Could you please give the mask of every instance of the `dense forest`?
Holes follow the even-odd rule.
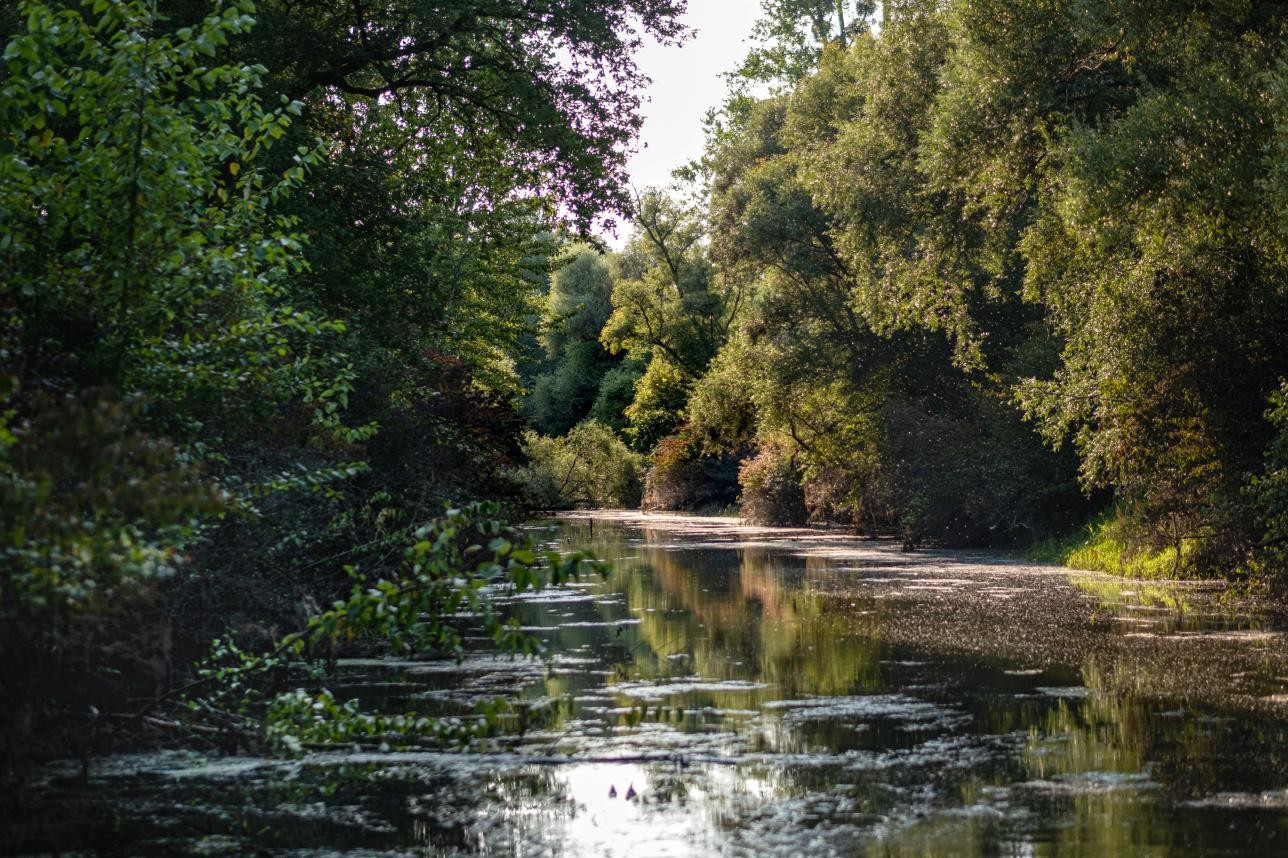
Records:
[[[588,505],[725,511],[765,524],[830,523],[918,545],[1037,547],[1107,569],[1232,577],[1273,589],[1288,577],[1288,13],[1270,0],[909,0],[884,4],[765,0],[745,63],[729,75],[729,100],[708,117],[708,150],[666,189],[630,189],[625,160],[639,129],[642,76],[632,57],[645,39],[681,42],[683,0],[504,0],[333,4],[314,0],[28,0],[0,9],[0,537],[1,769],[35,756],[93,753],[139,741],[262,743],[284,751],[418,733],[461,743],[540,715],[492,710],[458,722],[370,715],[310,684],[338,649],[382,642],[414,652],[456,652],[459,614],[482,616],[497,642],[527,652],[536,644],[486,598],[498,579],[523,589],[584,572],[593,559],[543,554],[512,524],[534,511]],[[625,246],[612,252],[600,236],[617,219]]]
[[[1137,571],[1273,577],[1283,574],[1288,319],[1285,286],[1285,15],[1269,3],[993,3],[890,3],[876,18],[870,5],[793,2],[768,2],[757,32],[765,41],[731,77],[733,95],[709,120],[709,150],[671,194],[647,192],[637,201],[634,239],[605,260],[586,249],[554,276],[544,319],[547,363],[532,379],[524,409],[537,430],[567,441],[530,440],[530,452],[554,474],[568,474],[573,453],[611,430],[643,459],[645,508],[692,509],[739,503],[743,518],[769,523],[840,522],[916,544],[1028,545],[1093,524],[1082,561]],[[565,503],[635,500],[629,483],[595,483],[616,469],[594,466],[563,495]]]

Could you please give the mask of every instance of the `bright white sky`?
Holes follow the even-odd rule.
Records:
[[[690,0],[683,20],[696,34],[680,47],[663,47],[651,42],[636,55],[637,63],[653,82],[644,93],[643,122],[636,153],[629,159],[628,168],[633,186],[640,191],[650,187],[664,187],[670,183],[672,170],[700,156],[705,142],[702,121],[707,111],[723,102],[727,89],[722,73],[735,69],[747,52],[747,39],[760,9],[759,0]],[[612,245],[621,246],[630,228],[619,226],[619,235],[608,239]]]
[[[639,66],[652,80],[642,108],[645,120],[640,139],[641,148],[628,163],[632,181],[637,189],[669,184],[671,171],[701,154],[704,141],[702,120],[707,110],[723,102],[727,87],[721,75],[737,66],[747,51],[747,40],[760,8],[759,0],[690,0],[683,21],[697,33],[680,47],[665,47],[651,43],[636,56]]]

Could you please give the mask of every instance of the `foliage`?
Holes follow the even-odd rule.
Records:
[[[449,511],[415,530],[398,563],[376,576],[349,569],[354,582],[348,596],[310,618],[304,630],[285,636],[269,655],[249,653],[228,642],[217,640],[199,676],[214,688],[190,695],[189,710],[205,717],[215,712],[234,719],[250,714],[261,714],[265,741],[276,750],[298,752],[306,746],[390,745],[463,743],[492,734],[503,726],[504,705],[498,701],[482,708],[476,719],[440,718],[414,712],[398,715],[366,713],[356,700],[339,702],[325,686],[312,691],[302,687],[274,694],[267,679],[293,665],[308,666],[315,680],[325,678],[325,661],[339,649],[365,639],[375,639],[405,655],[462,655],[462,623],[478,624],[500,650],[516,653],[541,654],[541,641],[521,631],[518,621],[497,612],[491,593],[499,588],[516,594],[566,582],[589,570],[603,573],[604,567],[585,554],[539,553],[530,535],[497,519],[497,504],[474,504],[462,509]],[[521,727],[536,723],[534,711],[526,711]]]
[[[31,0],[0,12],[0,390],[0,497],[6,542],[0,602],[3,695],[25,702],[5,712],[4,766],[41,722],[64,737],[98,717],[91,739],[164,722],[119,711],[125,701],[165,693],[118,674],[138,629],[156,636],[164,686],[172,658],[208,644],[212,624],[235,625],[238,642],[271,648],[301,609],[346,587],[340,568],[360,568],[382,595],[369,608],[416,632],[468,594],[469,564],[430,583],[396,567],[401,546],[448,496],[519,498],[509,473],[521,462],[516,372],[566,226],[585,233],[600,214],[630,208],[622,183],[627,142],[638,127],[638,73],[631,56],[643,37],[677,40],[682,3],[663,0],[465,4],[406,2],[338,14],[327,4],[240,0]],[[497,563],[515,584],[547,575],[522,559]],[[381,590],[381,580],[409,583],[407,590]],[[398,636],[364,613],[368,629]],[[69,647],[105,654],[81,659]]]
[[[1096,517],[1082,529],[1073,531],[1060,538],[1050,538],[1034,545],[1027,553],[1030,558],[1039,562],[1060,564],[1071,568],[1102,572],[1134,578],[1152,579],[1175,577],[1185,566],[1194,545],[1185,545],[1179,550],[1173,547],[1152,550],[1126,533],[1124,520],[1112,511]]]
[[[484,161],[491,161],[494,146],[508,150],[503,161],[527,177],[529,194],[561,200],[570,219],[584,230],[602,213],[626,209],[625,150],[640,127],[639,92],[644,80],[632,57],[646,37],[671,44],[685,34],[677,19],[686,5],[680,0],[489,0],[485,3],[400,0],[376,6],[336,7],[328,2],[269,0],[260,6],[258,27],[246,50],[276,71],[283,91],[290,97],[311,101],[319,91],[367,107],[399,108],[411,139],[422,138],[414,154],[434,158],[438,147],[452,148],[456,139],[467,151],[482,146]]]
[[[1248,488],[1262,536],[1254,554],[1253,571],[1275,579],[1274,583],[1281,587],[1288,582],[1288,383],[1284,383],[1272,398],[1268,417],[1277,432],[1266,454],[1266,469],[1264,473],[1253,478]]]
[[[627,413],[635,400],[637,388],[644,371],[639,362],[627,358],[602,376],[596,396],[589,413],[590,419],[609,427],[620,436],[629,436],[631,427]],[[637,436],[646,439],[650,434],[646,428]]]
[[[633,383],[633,399],[623,412],[627,422],[625,431],[636,449],[650,450],[682,423],[688,391],[687,379],[682,370],[664,358],[653,357],[647,364],[643,372]]]
[[[1183,4],[1149,20],[1141,3],[1112,59],[1114,65],[1131,63],[1131,89],[1113,94],[1114,109],[1093,123],[1073,125],[1052,150],[1061,173],[1048,184],[1037,219],[1020,246],[1030,261],[1026,284],[1031,297],[1042,301],[1065,342],[1059,367],[1050,379],[1035,379],[1020,388],[1022,401],[1052,439],[1072,436],[1083,458],[1082,478],[1090,485],[1114,485],[1142,536],[1154,547],[1179,548],[1185,541],[1228,541],[1221,564],[1239,563],[1252,536],[1229,530],[1247,517],[1228,515],[1248,474],[1256,472],[1268,435],[1262,404],[1285,371],[1280,320],[1285,312],[1284,269],[1274,248],[1260,183],[1273,122],[1258,80],[1274,63],[1284,24],[1276,17],[1259,21],[1236,14],[1217,15]],[[1162,88],[1140,78],[1166,79]]]
[[[601,333],[601,340],[613,354],[622,352],[647,365],[636,385],[634,402],[626,410],[628,430],[638,448],[647,450],[680,425],[689,388],[701,376],[728,337],[744,304],[745,290],[740,280],[719,278],[704,248],[705,221],[696,206],[651,190],[638,199],[637,231],[630,245],[617,259],[619,277],[612,294],[613,311]]]
[[[744,90],[754,83],[776,83],[782,85],[793,85],[810,72],[818,61],[825,45],[834,39],[843,51],[850,37],[865,30],[877,4],[871,0],[861,0],[852,4],[839,0],[761,0],[761,15],[752,30],[752,48],[738,70],[729,76],[735,91]]]
[[[613,291],[613,311],[600,336],[613,353],[625,351],[633,357],[667,361],[690,382],[701,375],[726,338],[742,304],[743,292],[736,284],[717,282],[715,273],[700,244],[706,228],[698,210],[656,192],[648,192],[638,200],[638,231],[629,252],[636,255],[643,270],[638,277],[619,281]]]
[[[195,28],[160,33],[146,3],[100,4],[94,24],[81,11],[28,4],[27,29],[5,47],[5,80],[2,103],[6,148],[0,156],[0,210],[6,303],[21,355],[9,356],[17,388],[57,387],[46,379],[74,379],[78,386],[110,385],[126,397],[142,390],[159,403],[144,415],[149,424],[178,436],[213,439],[202,418],[216,411],[234,418],[261,419],[278,400],[302,390],[325,394],[320,373],[328,363],[299,346],[340,326],[289,305],[280,284],[298,263],[292,225],[267,210],[303,173],[307,158],[297,153],[285,180],[264,170],[265,151],[283,134],[298,104],[267,111],[256,94],[263,68],[204,64],[219,46],[251,25],[245,8],[233,4]],[[237,430],[238,419],[218,423],[223,433]]]
[[[678,432],[661,440],[654,449],[645,476],[642,508],[646,510],[665,510],[696,511],[713,508],[724,509],[734,504],[738,494],[738,465],[744,450],[711,454],[706,451],[700,438],[685,426]]]
[[[807,513],[799,468],[788,451],[767,447],[742,462],[739,471],[741,517],[750,523],[774,526],[788,526],[805,524]]]
[[[593,421],[580,423],[562,437],[546,437],[530,431],[525,437],[525,451],[531,463],[518,474],[534,507],[542,509],[561,509],[583,506],[618,508],[636,507],[640,499],[639,460],[609,428]]]
[[[23,29],[5,46],[0,88],[0,301],[4,314],[0,462],[5,543],[0,601],[5,697],[25,702],[6,713],[3,763],[31,749],[25,731],[52,724],[66,706],[111,705],[114,683],[100,674],[85,691],[78,679],[51,688],[43,684],[62,662],[63,649],[109,610],[154,600],[154,582],[178,570],[210,515],[252,502],[252,486],[239,479],[226,454],[255,436],[255,426],[295,408],[304,433],[327,438],[342,430],[334,404],[349,392],[342,358],[313,350],[342,327],[291,305],[281,284],[298,266],[298,240],[270,208],[303,174],[310,156],[296,152],[285,175],[265,168],[266,152],[284,133],[298,104],[267,110],[258,97],[264,69],[212,61],[219,49],[251,26],[248,2],[229,3],[191,27],[168,30],[144,0],[98,2],[77,5],[23,4]]]
[[[552,435],[563,434],[585,418],[599,400],[601,381],[622,362],[607,353],[599,341],[599,335],[611,311],[611,296],[614,286],[608,264],[592,250],[584,248],[554,274],[542,324],[542,338],[550,369],[536,376],[524,410],[539,431]],[[621,412],[619,408],[611,417],[621,421]]]
[[[1239,4],[928,2],[885,4],[881,31],[837,38],[825,4],[768,3],[755,58],[783,88],[757,100],[745,85],[713,122],[703,170],[710,188],[710,253],[721,280],[742,282],[751,295],[725,349],[692,386],[686,416],[694,429],[725,449],[746,442],[792,450],[814,514],[903,532],[906,541],[989,542],[1040,537],[1085,515],[1070,466],[1079,465],[1082,489],[1099,501],[1111,490],[1122,513],[1117,535],[1132,557],[1172,556],[1177,571],[1231,570],[1247,563],[1262,536],[1242,487],[1273,466],[1261,456],[1274,434],[1262,404],[1284,376],[1284,237],[1282,217],[1283,15]],[[1055,452],[1042,452],[1021,414]]]

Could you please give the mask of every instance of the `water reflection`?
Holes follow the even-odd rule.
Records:
[[[319,755],[301,763],[264,760],[212,768],[168,756],[108,764],[82,789],[51,781],[49,807],[74,808],[85,825],[57,835],[35,823],[32,849],[111,843],[130,854],[258,851],[321,855],[361,848],[370,854],[463,855],[1095,855],[1288,854],[1288,722],[1281,699],[1288,687],[1283,623],[1267,613],[1224,611],[1202,587],[1141,587],[975,556],[915,555],[827,534],[741,529],[709,520],[632,518],[619,521],[568,520],[547,535],[558,544],[590,547],[614,564],[610,577],[516,602],[512,608],[557,654],[549,665],[496,658],[481,645],[463,664],[355,660],[344,664],[336,685],[377,705],[451,711],[499,693],[565,701],[561,717],[501,754],[465,756],[437,753]]]

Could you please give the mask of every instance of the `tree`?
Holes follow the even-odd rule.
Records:
[[[20,705],[5,713],[4,764],[23,749],[24,730],[95,701],[76,698],[79,681],[58,682],[62,656],[77,639],[98,654],[80,668],[105,695],[128,696],[108,678],[121,670],[109,660],[131,652],[128,643],[90,644],[93,634],[154,595],[156,582],[176,574],[212,516],[252,505],[261,490],[236,465],[236,452],[274,426],[325,440],[344,434],[334,402],[348,393],[343,358],[314,351],[341,327],[291,305],[281,286],[300,264],[292,223],[269,210],[303,174],[308,153],[297,153],[286,176],[266,168],[266,151],[283,135],[299,105],[268,109],[260,102],[262,68],[211,62],[221,46],[250,28],[249,3],[232,3],[191,27],[168,29],[145,0],[65,6],[32,1],[22,5],[23,29],[4,47],[0,102],[0,301],[5,317],[0,385],[0,508],[5,547],[0,575],[0,688]],[[307,467],[294,473],[298,482],[325,481],[336,473]],[[158,679],[126,673],[124,683]]]
[[[735,285],[718,280],[701,243],[706,228],[697,211],[659,193],[649,191],[638,202],[638,230],[631,250],[642,262],[643,272],[638,278],[621,280],[613,290],[613,311],[600,336],[612,352],[624,351],[634,357],[668,361],[690,381],[700,376],[725,339],[742,305],[743,291]]]
[[[833,42],[844,52],[850,39],[866,30],[868,19],[875,11],[876,3],[871,0],[859,0],[851,5],[841,0],[762,0],[760,17],[753,28],[752,37],[754,45],[738,70],[729,76],[735,92],[744,91],[757,84],[768,83],[791,87],[813,71],[825,47]],[[851,15],[847,19],[847,6]]]
[[[1058,368],[1048,377],[1031,379],[1021,389],[1022,400],[1053,441],[1072,437],[1082,456],[1084,480],[1091,485],[1115,487],[1137,541],[1150,549],[1169,547],[1197,568],[1222,569],[1243,562],[1256,537],[1241,503],[1242,486],[1259,469],[1273,430],[1263,416],[1266,402],[1288,370],[1285,360],[1288,279],[1261,179],[1272,172],[1274,116],[1261,82],[1275,69],[1287,20],[1244,8],[1213,10],[1199,4],[1141,4],[1128,4],[1121,19],[1098,31],[1100,50],[1077,67],[1087,90],[1102,92],[1100,113],[1068,124],[1047,157],[1057,168],[1043,185],[1038,216],[1022,237],[1028,296],[1042,303],[1064,343]]]
[[[624,427],[624,412],[634,395],[634,385],[641,372],[635,362],[608,354],[600,340],[600,333],[612,310],[613,278],[609,261],[588,247],[581,247],[555,275],[547,298],[541,337],[546,353],[545,371],[535,376],[524,410],[538,430],[549,435],[562,435],[590,415],[603,424],[619,429]]]
[[[712,179],[712,252],[724,275],[754,283],[754,299],[733,342],[736,354],[716,359],[717,372],[700,380],[690,403],[689,425],[730,445],[729,429],[748,425],[744,413],[715,403],[750,402],[754,441],[766,468],[790,461],[804,483],[806,504],[817,517],[844,518],[878,529],[899,527],[911,545],[926,537],[956,543],[1021,537],[1030,530],[1068,521],[1064,508],[1079,509],[1067,475],[1068,462],[1045,453],[1005,400],[1011,393],[1003,381],[1044,336],[1030,325],[1037,312],[1022,305],[1016,267],[991,271],[985,236],[962,215],[959,198],[932,186],[924,155],[942,88],[940,71],[950,52],[952,30],[938,4],[902,4],[877,37],[857,35],[847,49],[821,53],[814,71],[797,82],[790,94],[735,106],[717,132],[705,163]],[[744,397],[711,394],[737,386],[749,392]],[[992,457],[976,444],[981,438],[995,445]],[[744,475],[755,482],[762,471],[748,467]]]
[[[534,195],[558,198],[578,228],[585,230],[603,213],[627,208],[625,154],[640,126],[639,91],[645,81],[632,56],[646,37],[670,43],[686,34],[678,20],[685,7],[685,0],[488,0],[481,2],[402,0],[375,5],[359,2],[340,7],[322,0],[264,0],[257,10],[258,25],[244,49],[248,56],[272,69],[273,84],[284,94],[313,106],[333,97],[381,109],[398,110],[410,130],[426,129],[441,144],[457,138],[467,149],[483,141],[502,141],[528,176]],[[196,0],[168,0],[167,7],[182,17],[202,8]]]

